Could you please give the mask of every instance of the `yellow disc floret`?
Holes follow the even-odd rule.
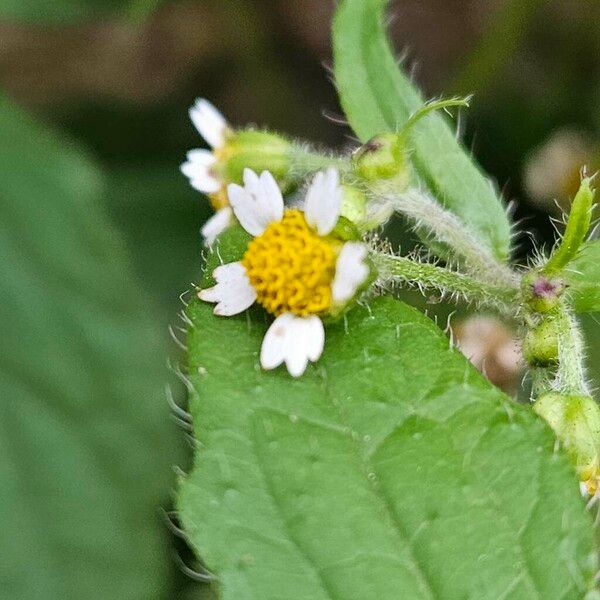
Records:
[[[264,232],[250,243],[242,261],[251,284],[256,291],[258,301],[268,312],[277,315],[288,312],[301,316],[323,313],[331,306],[331,286],[335,271],[335,264],[340,244],[333,240],[319,236],[306,222],[301,210],[286,210],[281,221],[269,225]]]

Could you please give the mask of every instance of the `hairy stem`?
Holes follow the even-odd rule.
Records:
[[[350,169],[350,163],[348,159],[331,154],[325,154],[317,152],[308,146],[300,145],[295,145],[290,153],[289,160],[289,171],[293,179],[302,179],[311,174],[329,167],[334,167],[342,174],[346,172]]]
[[[542,395],[552,389],[553,375],[549,368],[537,367],[531,367],[530,372],[532,385],[531,394],[531,400],[534,401]]]
[[[571,310],[565,303],[561,303],[558,308],[557,318],[558,332],[558,365],[556,373],[555,385],[561,393],[581,395],[589,395],[590,391],[585,377],[585,353],[583,340],[579,325]]]
[[[415,189],[410,189],[402,193],[383,191],[383,199],[391,204],[396,211],[408,217],[418,227],[425,227],[434,239],[451,247],[463,260],[466,266],[477,273],[479,278],[502,287],[516,290],[518,286],[518,276],[508,266],[501,263],[496,259],[488,248],[470,231],[458,217],[443,208],[437,201],[427,194]]]
[[[428,263],[415,261],[408,258],[380,252],[374,252],[371,256],[382,282],[403,282],[425,288],[435,289],[448,294],[460,296],[468,302],[475,302],[485,305],[503,313],[514,313],[517,299],[517,292],[511,287],[491,283],[479,280],[471,276]]]

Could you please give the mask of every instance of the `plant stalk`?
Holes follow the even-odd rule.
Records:
[[[443,293],[460,296],[468,302],[475,302],[494,309],[505,314],[514,313],[517,300],[517,291],[510,287],[494,284],[479,280],[469,275],[441,267],[430,263],[414,261],[408,258],[380,252],[374,252],[371,256],[382,282],[402,282],[421,287],[439,290]]]
[[[499,262],[490,251],[473,233],[469,231],[458,217],[443,208],[437,201],[427,194],[412,188],[402,192],[384,192],[383,197],[393,206],[394,210],[406,216],[414,222],[417,227],[422,227],[428,230],[434,239],[447,245],[462,258],[467,268],[477,273],[478,277],[487,281],[499,287],[517,290],[519,285],[519,276],[506,265]]]

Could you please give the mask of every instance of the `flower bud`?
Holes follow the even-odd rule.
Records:
[[[358,176],[368,181],[375,181],[383,179],[395,179],[400,187],[406,187],[408,183],[408,174],[406,150],[404,143],[405,138],[393,133],[383,133],[374,137],[355,151],[352,160],[355,171]]]
[[[586,396],[566,395],[552,392],[543,395],[535,403],[533,408],[552,428],[571,459],[581,480],[585,483],[590,492],[595,493],[600,469],[600,406],[590,397]]]
[[[523,354],[529,365],[537,367],[549,367],[557,364],[558,360],[558,334],[556,322],[554,319],[547,318],[533,328],[528,331],[523,342]]]
[[[248,168],[257,173],[267,170],[274,176],[284,192],[290,185],[289,171],[291,144],[288,140],[278,134],[251,129],[231,131],[227,136],[224,145],[214,151],[217,161],[215,169],[224,183],[236,183],[241,184],[244,169]]]
[[[340,212],[341,216],[346,218],[357,226],[364,223],[366,217],[367,211],[366,212],[367,202],[366,195],[359,189],[353,186],[347,185],[342,185],[342,200]]]
[[[524,302],[528,305],[531,310],[540,313],[547,313],[557,306],[565,290],[565,285],[563,280],[559,278],[552,278],[544,275],[536,271],[532,271],[523,278],[522,289]]]

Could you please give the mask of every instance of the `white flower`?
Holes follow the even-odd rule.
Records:
[[[284,210],[283,198],[276,182],[269,172],[265,171],[259,176],[248,168],[244,172],[244,187],[234,184],[228,186],[229,201],[236,217],[244,229],[254,237],[241,261],[220,266],[213,273],[217,285],[199,292],[199,298],[216,304],[215,315],[226,316],[238,314],[257,302],[276,317],[265,335],[260,352],[261,367],[270,370],[284,363],[292,376],[297,377],[304,372],[309,361],[316,362],[323,350],[325,336],[321,316],[333,312],[351,301],[370,273],[366,261],[368,249],[362,242],[344,242],[335,238],[332,232],[339,218],[342,194],[337,171],[333,169],[317,174],[307,191],[304,212],[297,209]]]
[[[213,150],[199,149],[190,150],[187,155],[187,161],[181,167],[182,173],[188,177],[193,188],[205,194],[217,193],[221,188],[222,182],[215,173],[215,167],[217,160],[214,151],[222,148],[225,143],[228,126],[224,117],[211,103],[204,99],[198,99],[189,112],[191,120],[200,134]]]
[[[227,206],[218,210],[213,216],[208,219],[201,229],[201,233],[204,239],[206,245],[211,246],[219,235],[229,227],[234,221],[233,212],[231,207]]]
[[[219,176],[216,168],[218,160],[216,153],[223,148],[229,128],[224,117],[211,103],[204,99],[198,99],[189,112],[191,120],[200,134],[213,150],[195,149],[188,152],[186,162],[181,165],[181,171],[189,180],[191,185],[194,189],[210,196],[217,210],[215,215],[209,219],[201,230],[207,244],[210,245],[232,222],[232,213],[223,197],[224,183]]]

